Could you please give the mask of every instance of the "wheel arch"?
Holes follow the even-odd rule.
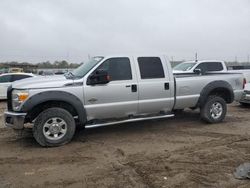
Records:
[[[51,107],[59,107],[64,109],[68,111],[73,115],[71,116],[78,116],[79,121],[82,125],[86,123],[86,112],[84,108],[83,104],[79,98],[72,94],[67,92],[61,91],[48,91],[40,93],[39,93],[32,96],[24,103],[20,111],[27,112],[27,121],[29,122],[35,119],[39,113]]]
[[[203,106],[205,103],[207,98],[210,96],[214,95],[222,97],[228,104],[233,102],[234,100],[234,94],[232,86],[227,82],[225,81],[214,81],[206,85],[203,89],[200,94],[200,97],[198,101],[198,105],[196,105],[200,107]]]

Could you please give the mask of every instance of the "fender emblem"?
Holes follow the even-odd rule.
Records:
[[[98,100],[96,98],[92,98],[88,100],[88,102],[93,103],[94,103]]]

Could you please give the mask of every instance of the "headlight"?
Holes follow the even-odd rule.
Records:
[[[17,111],[21,109],[20,108],[23,102],[29,97],[29,93],[28,90],[13,90],[12,93],[12,106],[13,110]]]

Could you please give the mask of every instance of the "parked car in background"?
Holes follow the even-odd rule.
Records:
[[[32,77],[36,76],[30,73],[4,73],[6,74],[1,74],[0,77],[0,97],[1,101],[3,99],[7,99],[7,89],[12,83],[12,82],[23,79],[31,77]]]
[[[250,83],[249,83],[245,85],[244,94],[243,92],[242,98],[240,102],[242,105],[250,105]]]
[[[66,73],[65,71],[58,71],[53,74],[57,75],[62,75]]]
[[[38,72],[38,75],[45,76],[53,76],[54,74],[54,72],[50,70],[42,70]]]
[[[9,68],[9,73],[15,73],[24,72],[23,69],[24,68],[16,68],[12,67],[14,68]]]

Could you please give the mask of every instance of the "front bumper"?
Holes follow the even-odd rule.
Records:
[[[23,129],[24,127],[24,122],[26,114],[26,113],[10,112],[8,112],[8,111],[4,113],[4,117],[5,123],[6,126],[14,129]]]

